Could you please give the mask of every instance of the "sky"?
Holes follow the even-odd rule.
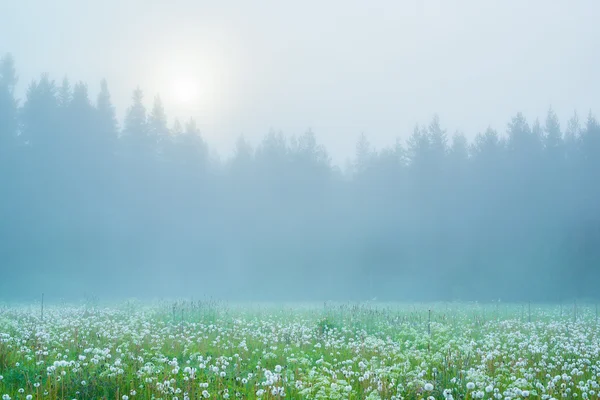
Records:
[[[90,94],[95,98],[102,78],[106,78],[121,119],[136,86],[143,88],[149,109],[156,93],[164,100],[170,119],[195,117],[206,140],[223,156],[228,155],[240,133],[255,143],[272,129],[290,135],[312,129],[338,165],[353,155],[358,136],[364,132],[376,148],[394,144],[396,138],[407,139],[416,124],[427,124],[436,112],[450,134],[460,130],[469,138],[491,126],[503,132],[512,115],[522,111],[529,119],[544,118],[549,106],[558,113],[563,124],[576,110],[583,116],[600,110],[599,49],[600,41],[600,3],[594,0],[488,0],[328,0],[278,1],[206,0],[0,0],[0,53],[13,53],[20,78],[19,97],[23,98],[27,85],[44,71],[60,82],[64,76],[89,83]]]

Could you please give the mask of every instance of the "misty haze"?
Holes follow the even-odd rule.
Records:
[[[594,399],[600,396],[600,337],[598,314],[600,271],[600,161],[599,80],[600,5],[593,1],[379,1],[229,2],[134,0],[79,1],[0,0],[0,396],[4,399],[317,399],[521,400]]]

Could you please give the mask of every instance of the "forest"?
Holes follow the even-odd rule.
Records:
[[[336,167],[312,130],[295,135],[271,131],[255,146],[241,135],[230,158],[216,156],[193,121],[169,121],[159,96],[148,99],[140,87],[134,91],[124,121],[118,121],[106,80],[97,95],[90,94],[86,82],[57,81],[45,74],[29,84],[23,100],[15,96],[18,74],[13,57],[8,54],[0,60],[0,298],[31,299],[43,292],[55,298],[78,298],[83,296],[150,297],[173,296],[235,300],[399,300],[560,301],[576,298],[597,298],[600,275],[600,124],[592,112],[580,116],[573,112],[564,126],[550,104],[547,115],[529,122],[521,112],[509,117],[505,127],[482,127],[481,133],[449,133],[437,116],[407,132],[399,132],[387,148],[374,149],[365,134],[357,134],[356,148],[351,168]]]

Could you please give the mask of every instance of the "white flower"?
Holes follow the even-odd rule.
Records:
[[[424,386],[424,390],[428,391],[432,391],[434,388],[433,384],[429,383],[426,383]]]
[[[475,388],[475,384],[472,382],[468,382],[466,386],[468,390],[473,390]]]

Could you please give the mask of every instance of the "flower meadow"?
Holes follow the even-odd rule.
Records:
[[[596,305],[567,305],[447,303],[425,304],[349,303],[289,304],[230,304],[211,301],[190,301],[143,303],[130,301],[115,305],[52,305],[41,310],[39,305],[0,305],[0,396],[4,399],[170,399],[385,399],[460,400],[596,399],[600,397],[600,347]]]

